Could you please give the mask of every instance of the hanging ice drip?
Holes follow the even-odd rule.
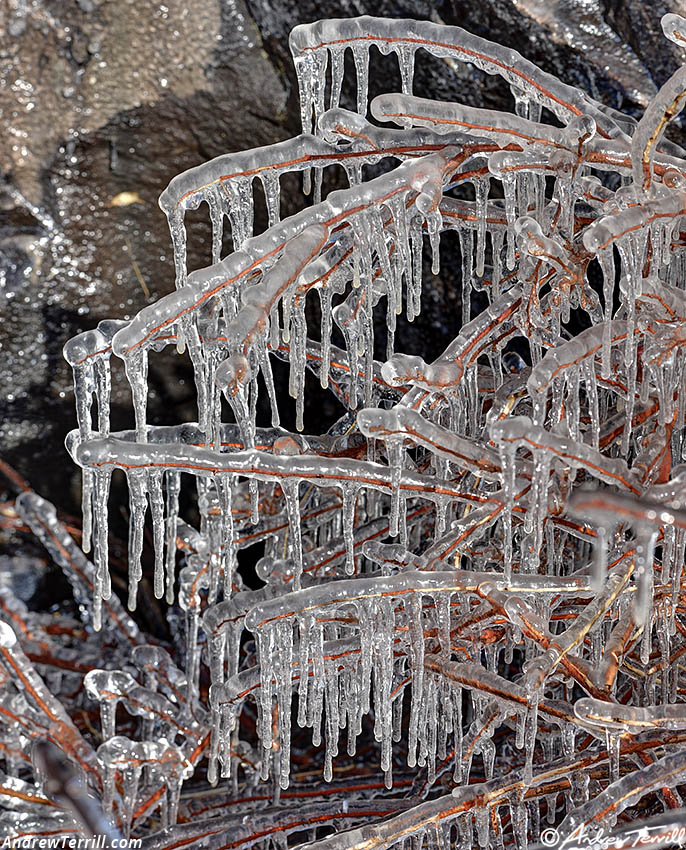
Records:
[[[686,783],[683,592],[686,494],[684,411],[686,153],[662,134],[684,104],[685,69],[666,82],[637,123],[543,72],[519,54],[454,26],[363,17],[300,25],[290,36],[300,95],[302,134],[279,144],[219,157],[175,177],[160,198],[174,246],[175,290],[126,322],[108,321],[68,342],[64,355],[73,367],[77,423],[66,444],[83,475],[83,534],[79,548],[51,506],[29,491],[16,500],[16,515],[45,545],[72,585],[76,607],[47,616],[28,610],[14,593],[10,571],[0,563],[0,731],[6,775],[0,784],[0,835],[69,835],[76,822],[48,799],[50,780],[26,756],[31,741],[47,738],[62,748],[115,828],[155,849],[194,848],[292,847],[308,838],[317,850],[365,850],[370,846],[525,847],[547,842],[553,828],[559,845],[586,828],[620,829],[620,818],[668,829],[683,822],[680,786]],[[399,317],[416,320],[453,239],[459,247],[460,294],[453,339],[437,359],[402,351]],[[413,94],[414,62],[434,57],[501,77],[514,94],[514,113],[430,100]],[[146,641],[110,574],[108,505],[114,472],[125,474],[129,492],[128,607],[134,613],[149,569],[153,596],[168,610],[168,642]],[[190,360],[197,397],[198,421],[163,427],[148,422],[148,366],[167,346]],[[205,202],[211,227],[206,268],[187,273],[185,215]],[[375,47],[397,58],[401,91],[369,98]],[[111,371],[124,374],[131,391],[131,430],[110,431]],[[341,417],[324,433],[317,433],[308,373],[341,404]],[[307,206],[285,218],[281,201],[291,173],[301,174]],[[255,233],[254,190],[259,180],[266,202],[267,228]],[[667,14],[664,35],[683,48],[686,20]],[[354,112],[341,108],[349,68],[355,70]],[[350,186],[330,192],[331,166],[342,166]],[[263,550],[248,584],[245,550],[259,544]],[[289,364],[286,385],[271,368],[276,357]],[[263,393],[272,413],[264,426],[258,414]],[[295,430],[281,426],[292,399]],[[228,219],[233,249],[222,247]]]

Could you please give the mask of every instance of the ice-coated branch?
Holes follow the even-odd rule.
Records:
[[[83,550],[94,549],[91,565],[50,506],[28,491],[3,512],[3,522],[31,530],[71,582],[79,618],[59,606],[46,618],[18,599],[9,569],[0,558],[0,608],[7,623],[0,675],[0,750],[10,782],[0,782],[0,800],[13,830],[68,835],[69,817],[46,810],[39,772],[25,757],[26,742],[46,736],[80,765],[114,823],[153,850],[303,846],[324,850],[401,846],[526,848],[544,843],[550,826],[563,843],[593,825],[611,828],[617,816],[639,823],[667,806],[677,819],[686,782],[684,701],[686,500],[685,277],[686,154],[663,133],[683,105],[684,71],[679,69],[634,121],[542,71],[515,51],[459,29],[429,22],[359,17],[301,25],[291,35],[304,134],[273,145],[221,156],[176,176],[160,197],[173,242],[176,289],[125,322],[107,321],[68,342],[64,353],[74,372],[77,425],[66,446],[83,473]],[[514,114],[414,96],[414,62],[420,48],[427,59],[463,63],[502,78],[514,95]],[[197,397],[197,421],[153,426],[148,417],[148,365],[173,350],[190,359]],[[440,356],[401,348],[402,316],[416,321],[427,295],[458,306],[441,323],[452,333]],[[205,202],[213,228],[206,267],[188,274],[184,214]],[[110,551],[110,486],[123,472],[128,486],[129,545],[124,559]],[[118,600],[122,565],[128,570],[128,608],[133,611],[149,573],[157,636],[148,638]],[[368,100],[377,51],[397,56],[401,88]],[[110,394],[123,368],[131,393],[133,415],[123,431],[110,429]],[[310,379],[332,394],[336,412],[324,434]],[[356,113],[340,108],[349,55],[356,74]],[[266,200],[267,228],[253,234],[256,180]],[[662,20],[666,36],[682,46],[686,23],[673,13]],[[295,171],[312,203],[282,196]],[[328,193],[330,166],[344,168],[349,186]],[[26,794],[28,817],[16,815],[16,794]],[[228,218],[234,250],[222,247]]]

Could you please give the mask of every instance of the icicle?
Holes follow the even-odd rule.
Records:
[[[450,659],[451,651],[450,624],[450,612],[451,598],[449,593],[442,593],[435,596],[436,616],[439,643],[441,648],[441,657],[445,663]]]
[[[108,510],[107,505],[110,486],[110,473],[106,470],[98,470],[95,474],[94,503],[94,563],[96,575],[94,602],[93,627],[95,631],[99,631],[102,623],[102,600],[108,598],[110,594],[110,582],[108,562]]]
[[[294,576],[294,590],[299,590],[303,566],[303,557],[301,531],[299,486],[301,482],[297,479],[291,479],[281,482],[287,509],[289,524],[289,546],[295,569]]]
[[[167,536],[166,543],[166,600],[169,605],[173,604],[174,598],[175,568],[177,547],[176,542],[177,520],[179,508],[180,474],[169,470],[166,475],[166,532]]]
[[[280,182],[278,172],[272,169],[265,169],[259,174],[263,187],[268,216],[268,226],[271,227],[279,223],[280,219]]]
[[[389,520],[389,532],[390,536],[394,537],[398,536],[401,497],[400,484],[402,474],[404,453],[402,439],[390,439],[386,441],[386,452],[391,470],[391,485],[392,489],[391,500],[391,508]]]
[[[141,348],[136,350],[124,359],[127,378],[131,389],[135,416],[137,441],[143,443],[147,442],[146,410],[147,406],[147,378],[148,370],[147,351]]]
[[[412,593],[405,602],[405,611],[407,616],[410,639],[408,648],[413,679],[408,738],[408,766],[412,768],[416,765],[416,756],[420,710],[423,699],[424,669],[424,638],[422,626],[422,611],[419,596]]]
[[[115,736],[116,730],[116,717],[117,705],[138,685],[130,674],[122,671],[111,671],[99,669],[93,669],[84,678],[84,688],[90,698],[100,702],[102,739],[107,741]]]
[[[245,241],[251,237],[253,232],[253,210],[254,202],[252,184],[252,178],[233,178],[223,184],[227,189],[229,200],[229,216],[231,223],[232,238],[235,252],[241,250]]]
[[[590,431],[593,448],[599,451],[600,427],[600,415],[599,410],[598,387],[596,377],[594,360],[590,357],[582,364],[582,369],[586,390],[590,419]]]
[[[653,559],[655,546],[657,538],[657,529],[648,526],[637,530],[636,543],[636,566],[635,571],[637,586],[636,596],[633,608],[633,616],[635,624],[644,626],[644,638],[641,652],[642,662],[647,665],[650,652],[650,637],[652,618],[653,590]]]
[[[94,484],[95,480],[93,470],[82,469],[82,537],[81,546],[84,553],[89,554],[91,547],[91,541],[93,518],[93,511],[92,504]]]
[[[296,430],[301,432],[304,428],[304,403],[307,331],[304,308],[304,298],[291,314],[290,355],[289,393],[296,401]]]
[[[96,358],[94,365],[95,388],[98,410],[98,433],[101,438],[108,438],[110,431],[110,407],[111,385],[111,378],[109,357],[106,359]]]
[[[266,385],[268,395],[270,402],[272,427],[279,427],[280,421],[275,385],[269,355],[265,341],[261,340],[256,342],[255,349],[260,370]]]
[[[508,270],[513,270],[515,263],[515,250],[516,244],[515,223],[517,218],[516,195],[516,177],[514,172],[510,170],[503,170],[500,176],[502,182],[505,202],[505,206],[507,222],[507,244],[506,265]]]
[[[474,811],[476,828],[479,847],[484,848],[489,847],[490,829],[490,814],[488,808],[484,806],[477,806]]]
[[[609,529],[602,524],[598,529],[598,534],[594,549],[593,578],[593,585],[596,592],[600,591],[604,584],[607,572],[607,542],[609,535]]]
[[[502,484],[504,500],[503,513],[503,560],[505,581],[508,585],[511,580],[513,545],[512,513],[514,509],[516,462],[516,447],[510,444],[504,444],[501,448]]]
[[[312,89],[314,68],[315,62],[314,51],[308,51],[307,53],[294,57],[294,62],[299,89],[299,95],[302,131],[306,134],[311,134],[313,131],[313,102]]]
[[[291,623],[287,620],[278,624],[276,628],[276,650],[275,654],[277,662],[274,668],[274,678],[278,703],[279,729],[280,774],[278,780],[282,789],[286,789],[289,783],[290,765],[290,735],[291,713],[293,635]]]
[[[129,537],[128,560],[129,572],[128,607],[131,612],[136,610],[136,598],[138,583],[142,577],[141,555],[142,555],[145,518],[147,506],[147,471],[129,470],[127,477],[129,492]]]
[[[528,845],[527,834],[528,819],[527,808],[525,803],[518,800],[511,803],[512,828],[517,850],[527,850]]]
[[[461,256],[462,276],[462,324],[463,326],[469,322],[471,317],[471,295],[473,284],[473,235],[471,230],[460,230],[459,235]]]
[[[324,171],[322,167],[316,167],[314,172],[313,204],[316,205],[320,204],[322,200],[322,193],[323,175]]]
[[[312,103],[314,111],[314,132],[318,132],[319,120],[323,115],[325,107],[325,94],[326,74],[329,57],[329,51],[325,48],[319,48],[313,52],[313,62],[311,72],[311,91]]]
[[[398,44],[396,49],[401,77],[401,89],[404,95],[412,95],[415,57],[415,47],[407,44]]]
[[[411,261],[411,269],[410,298],[413,306],[412,313],[413,317],[418,316],[421,308],[422,276],[423,272],[422,251],[422,232],[413,226],[410,231]]]
[[[387,788],[392,788],[392,716],[390,695],[392,684],[393,656],[392,646],[393,642],[394,617],[390,600],[382,599],[379,603],[375,626],[374,651],[374,699],[376,726],[375,733],[377,740],[381,740],[381,768],[385,775],[385,784]]]
[[[311,642],[314,624],[313,616],[305,615],[299,619],[299,665],[300,675],[299,679],[297,723],[302,728],[308,724],[308,695],[310,680],[309,672],[310,666],[309,662]]]
[[[606,379],[610,377],[611,359],[611,327],[610,322],[612,318],[613,304],[613,296],[615,284],[615,270],[613,248],[598,252],[597,258],[603,274],[603,293],[605,326],[601,357],[601,376]]]
[[[353,43],[351,47],[357,76],[357,111],[360,115],[365,116],[367,112],[368,92],[368,79],[369,49],[366,45],[362,44]]]
[[[504,239],[503,233],[496,231],[491,231],[491,239],[493,263],[493,299],[500,297],[500,286],[502,278],[502,247]]]
[[[487,203],[490,186],[490,179],[487,177],[474,182],[476,204],[477,230],[477,239],[475,273],[480,279],[484,274],[487,215]]]
[[[538,571],[543,541],[543,530],[548,511],[547,501],[550,470],[552,458],[548,452],[535,452],[535,463],[530,505],[525,518],[524,528],[530,539],[522,546],[528,548],[524,558],[526,571],[532,573]]]
[[[222,521],[224,585],[223,593],[225,599],[229,599],[232,593],[233,576],[236,560],[234,541],[234,528],[232,508],[232,490],[235,486],[235,478],[228,479],[222,477],[218,482],[218,490],[220,498]]]
[[[609,781],[612,783],[618,781],[620,774],[620,759],[621,733],[618,734],[613,732],[607,731],[606,736],[607,747],[609,763]]]
[[[354,525],[357,495],[357,487],[347,485],[341,488],[342,498],[343,503],[342,508],[342,514],[343,534],[346,550],[346,556],[345,571],[348,576],[353,575],[355,571],[354,542]]]
[[[330,284],[318,289],[320,299],[321,309],[321,335],[322,345],[321,352],[320,381],[320,386],[324,389],[328,388],[330,365],[331,335],[332,321],[332,292]]]
[[[556,820],[557,793],[546,794],[545,799],[547,812],[546,817],[548,824],[554,824]]]
[[[432,274],[437,275],[440,271],[440,251],[439,253],[441,218],[440,213],[436,212],[428,215],[426,219],[432,256]]]
[[[186,232],[184,224],[184,210],[181,206],[176,206],[166,212],[173,247],[174,263],[176,275],[176,288],[180,289],[186,282]]]
[[[165,590],[164,571],[165,573],[164,548],[165,531],[164,520],[164,499],[162,487],[162,472],[150,471],[148,477],[148,490],[153,529],[153,539],[155,559],[154,564],[154,594],[159,600],[164,594]]]
[[[215,264],[221,261],[221,255],[223,239],[223,230],[224,212],[220,197],[213,191],[209,191],[206,197],[210,213],[210,217],[212,226],[212,263]]]
[[[332,46],[329,50],[331,74],[330,109],[336,109],[339,105],[344,72],[345,47]]]
[[[537,688],[529,694],[529,703],[525,719],[524,745],[525,751],[525,757],[524,782],[527,786],[532,782],[533,760],[537,731],[537,724],[539,693]]]

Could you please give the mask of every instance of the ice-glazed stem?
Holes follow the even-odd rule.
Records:
[[[584,233],[583,244],[588,251],[595,254],[603,250],[625,237],[640,231],[653,223],[665,225],[685,212],[686,206],[686,193],[682,190],[675,190],[666,195],[645,201],[611,215],[604,216],[592,223]]]
[[[522,145],[540,145],[560,150],[571,150],[569,135],[562,129],[535,123],[511,114],[397,94],[376,96],[371,106],[372,115],[379,121],[392,121],[401,125],[409,123],[413,126],[429,127],[440,133],[457,131],[498,142],[502,147],[512,143]]]
[[[684,293],[686,154],[662,133],[684,102],[681,70],[664,86],[638,123],[546,74],[512,50],[439,23],[362,17],[303,25],[292,33],[303,136],[215,159],[174,178],[160,198],[172,232],[177,289],[124,323],[104,322],[64,346],[73,373],[78,427],[67,438],[68,450],[83,472],[83,549],[95,548],[91,566],[45,504],[29,491],[2,505],[2,526],[21,535],[27,523],[70,578],[82,623],[60,602],[45,617],[20,599],[28,571],[21,557],[0,559],[0,609],[23,643],[20,658],[8,633],[0,678],[0,748],[13,782],[0,783],[10,829],[63,835],[72,822],[40,803],[40,775],[32,792],[23,744],[46,734],[82,762],[93,758],[56,707],[99,737],[92,710],[101,709],[102,759],[88,779],[126,830],[152,848],[293,845],[310,829],[311,846],[329,850],[396,846],[525,848],[548,839],[541,817],[565,839],[589,823],[650,816],[654,805],[680,810],[686,716],[683,710],[686,405],[686,297]],[[129,489],[129,606],[135,608],[139,583],[151,566],[152,589],[169,607],[161,646],[148,644],[116,598],[121,577],[109,574],[108,497],[122,469]],[[510,85],[515,113],[426,100],[414,78],[420,48],[454,71],[464,61]],[[149,376],[174,351],[191,359],[198,421],[165,427],[148,423]],[[453,339],[438,358],[432,343],[400,353],[404,326],[438,297],[451,309],[428,317]],[[208,266],[187,274],[186,210],[209,206]],[[122,360],[133,401],[128,429],[110,433],[110,394],[120,377]],[[377,50],[397,60],[399,90],[372,99]],[[682,46],[685,20],[671,14],[662,21],[666,36]],[[354,67],[356,113],[339,108]],[[334,402],[313,406],[309,371]],[[37,686],[24,658],[39,666],[55,698]],[[208,754],[207,790],[203,771],[182,795],[183,783]],[[300,172],[306,201],[290,197]],[[324,434],[311,433],[323,416],[332,423]],[[263,427],[265,389],[273,426]],[[341,170],[348,187],[329,192]],[[227,219],[234,249],[225,255]],[[450,239],[460,252],[451,266]]]
[[[390,411],[375,409],[363,410],[358,413],[358,425],[364,434],[375,439],[389,439],[399,435],[419,445],[423,445],[442,457],[489,480],[498,480],[500,469],[498,455],[487,447],[480,447],[469,441],[458,437],[447,430],[429,421],[416,411],[402,407],[398,407]]]
[[[457,570],[450,572],[422,572],[413,570],[394,576],[342,580],[322,586],[303,590],[256,605],[246,616],[246,628],[252,631],[279,618],[339,605],[348,600],[372,600],[403,595],[409,593],[445,594],[475,592],[483,582],[490,582],[496,587],[506,587],[505,581],[496,574]],[[521,586],[526,586],[536,593],[578,593],[590,585],[580,579],[537,576],[528,576]]]
[[[436,56],[467,62],[490,74],[497,74],[526,94],[532,100],[541,102],[564,120],[584,114],[592,114],[598,121],[604,135],[618,135],[613,121],[599,110],[585,95],[542,71],[514,50],[506,48],[457,27],[448,27],[428,22],[403,19],[386,19],[365,16],[357,18],[320,21],[316,23],[299,25],[292,30],[289,40],[291,51],[296,59],[319,51],[361,44],[367,49],[373,45],[381,48],[399,50],[406,46],[423,49]]]
[[[181,824],[173,828],[158,832],[145,840],[142,845],[147,850],[171,850],[180,842],[184,844],[200,840],[221,842],[228,833],[236,850],[253,846],[267,835],[273,840],[285,842],[291,833],[299,833],[329,823],[354,823],[365,819],[374,814],[391,815],[403,807],[400,801],[388,800],[383,802],[373,801],[340,802],[334,806],[329,802],[308,803],[298,806],[297,812],[290,808],[282,808],[275,812],[256,812],[247,824],[243,813],[222,814],[201,826],[197,823]]]
[[[79,464],[97,469],[116,468],[132,471],[150,469],[184,471],[200,477],[212,477],[219,474],[245,476],[261,481],[275,481],[292,478],[308,481],[320,487],[335,486],[343,482],[378,488],[385,492],[392,492],[391,470],[385,465],[343,458],[332,463],[315,455],[304,454],[294,457],[275,456],[255,450],[221,455],[201,447],[180,447],[176,444],[141,446],[137,444],[111,439],[107,441],[91,441],[75,449],[75,458]],[[462,491],[456,484],[407,470],[403,472],[399,487],[409,495],[422,496],[433,501],[440,497],[462,499]],[[488,496],[478,496],[477,501],[488,501]]]
[[[611,784],[600,794],[565,818],[561,824],[558,831],[562,840],[574,836],[576,832],[592,824],[600,825],[609,824],[613,825],[620,813],[640,800],[643,796],[664,786],[675,785],[683,782],[686,760],[682,751],[659,759],[649,766],[621,778]]]
[[[531,451],[545,453],[565,464],[574,468],[583,467],[593,476],[606,483],[616,485],[635,495],[641,494],[641,488],[634,475],[624,461],[605,457],[586,445],[567,438],[559,437],[534,424],[526,417],[512,417],[507,422],[491,425],[491,438],[498,444],[516,447],[525,447]]]
[[[665,705],[646,708],[603,702],[590,698],[584,698],[574,703],[574,711],[577,717],[587,723],[611,730],[622,732],[639,733],[645,731],[664,729],[669,730],[678,730],[686,728],[686,712],[682,705]]]
[[[58,518],[54,506],[33,492],[20,495],[16,503],[21,516],[51,554],[55,561],[63,570],[72,587],[76,600],[87,610],[92,608],[96,584],[95,567],[88,561]],[[118,598],[113,595],[103,603],[107,627],[117,638],[128,646],[140,642],[142,637],[136,624],[125,610]]]
[[[652,180],[652,158],[668,123],[680,113],[685,105],[686,91],[686,67],[677,70],[661,88],[656,97],[652,99],[637,126],[632,137],[632,168],[634,183],[647,193],[650,188]]]
[[[594,326],[582,332],[568,342],[551,349],[532,370],[527,382],[527,387],[534,406],[534,421],[542,426],[545,413],[548,391],[554,380],[562,378],[567,370],[578,366],[587,360],[591,360],[591,367],[595,371],[595,357],[610,347],[626,340],[627,330],[627,322],[615,320],[608,329],[604,324]]]
[[[49,731],[49,738],[86,772],[90,779],[98,787],[100,783],[96,754],[90,745],[83,737],[58,699],[48,689],[24,653],[11,626],[3,620],[0,623],[0,660],[6,672],[22,689],[27,697],[44,718]]]
[[[516,286],[465,326],[457,337],[434,363],[426,364],[420,357],[405,355],[396,355],[383,366],[382,375],[391,386],[411,386],[415,388],[403,398],[403,405],[417,409],[425,402],[429,393],[446,391],[456,388],[462,379],[467,365],[471,365],[482,353],[495,344],[502,343],[510,328],[510,322],[521,304],[521,292]]]
[[[132,356],[134,350],[152,343],[154,335],[180,321],[202,307],[208,300],[228,288],[235,287],[265,262],[276,259],[287,242],[310,226],[319,225],[330,230],[347,220],[349,216],[375,203],[384,202],[396,194],[409,191],[413,180],[421,179],[427,172],[431,173],[440,162],[447,167],[451,151],[447,149],[444,154],[438,154],[401,164],[398,168],[361,186],[332,193],[326,201],[294,215],[260,235],[248,240],[240,251],[232,254],[220,263],[190,275],[186,286],[142,310],[127,328],[116,335],[113,341],[114,353],[124,358]]]
[[[647,500],[640,500],[624,494],[602,491],[600,492],[581,492],[575,493],[570,502],[570,509],[577,515],[592,519],[609,513],[618,520],[639,524],[646,524],[656,528],[663,526],[672,526],[682,530],[686,529],[686,511],[672,508],[660,503],[654,503]]]

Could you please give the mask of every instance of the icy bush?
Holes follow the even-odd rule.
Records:
[[[42,620],[7,601],[16,618],[0,633],[7,783],[39,801],[11,809],[0,831],[60,834],[73,828],[67,814],[48,807],[21,752],[26,740],[49,736],[79,766],[116,827],[143,837],[149,849],[292,846],[309,836],[319,850],[383,848],[555,844],[582,830],[656,816],[663,831],[684,819],[678,787],[686,779],[683,574],[686,537],[684,411],[686,153],[662,137],[686,97],[686,66],[665,84],[637,123],[544,73],[517,53],[450,26],[364,17],[296,27],[290,41],[299,82],[303,134],[279,144],[218,158],[176,177],[160,197],[174,244],[177,289],[127,322],[108,321],[68,342],[64,354],[73,366],[78,422],[67,447],[83,471],[83,551],[94,551],[91,565],[44,502],[28,492],[17,509],[68,574],[89,630],[83,644],[56,641]],[[130,493],[129,609],[135,608],[148,510],[155,552],[154,593],[186,614],[169,650],[149,644],[111,589],[108,565],[108,497],[111,474],[125,472]],[[424,247],[438,272],[440,234],[456,230],[462,251],[462,328],[435,362],[393,351],[396,319],[420,314]],[[507,114],[412,96],[414,58],[418,49],[500,75],[513,91],[516,113]],[[197,391],[198,422],[152,427],[146,417],[148,358],[168,346],[191,358]],[[288,361],[299,432],[307,427],[306,369],[345,406],[346,414],[324,435],[291,433],[278,425],[286,389],[274,386],[273,357]],[[212,265],[187,275],[184,213],[206,202],[212,225]],[[133,398],[134,430],[109,432],[111,355],[123,362]],[[397,55],[403,91],[367,100],[370,47]],[[281,176],[299,171],[313,204],[280,220]],[[263,542],[259,590],[247,590],[237,569],[239,550]],[[339,108],[347,50],[352,54],[357,84],[357,112]],[[266,232],[253,234],[254,182],[262,185],[270,221]],[[181,486],[197,491],[198,529],[178,517]],[[384,309],[388,341],[385,362],[374,360],[374,313]],[[315,292],[321,306],[320,342],[312,341],[305,304]],[[351,186],[323,196],[327,170],[342,165]],[[264,391],[271,401],[272,427],[256,427],[257,396]],[[664,35],[683,45],[686,20],[667,14]],[[84,706],[101,712],[98,734],[75,724]],[[223,257],[225,220],[229,220],[233,251]],[[372,165],[391,163],[369,180]]]

